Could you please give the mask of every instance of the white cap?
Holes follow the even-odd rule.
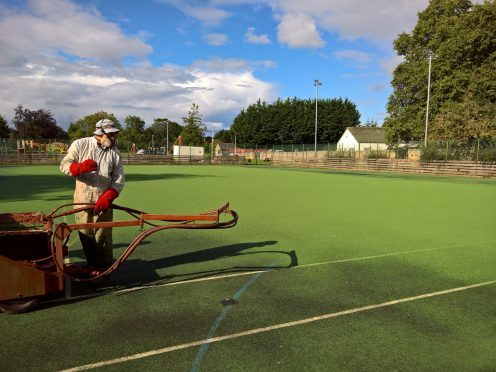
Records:
[[[103,135],[103,134],[119,132],[119,130],[116,126],[116,125],[112,120],[108,119],[100,119],[96,124],[96,129],[93,134],[96,135]]]

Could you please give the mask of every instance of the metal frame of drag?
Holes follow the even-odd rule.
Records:
[[[157,231],[169,229],[213,229],[234,227],[238,220],[238,214],[230,208],[228,203],[218,209],[191,215],[153,214],[113,204],[112,209],[127,212],[134,220],[86,223],[80,224],[54,223],[57,219],[94,208],[94,204],[71,203],[59,206],[48,215],[38,212],[12,213],[0,214],[0,276],[0,311],[11,313],[20,313],[32,310],[43,296],[64,291],[64,277],[81,282],[95,281],[115,271],[133,252],[144,239]],[[67,245],[71,232],[85,229],[129,227],[127,226],[139,226],[143,230],[129,245],[118,259],[106,270],[100,271],[78,264],[66,264],[63,259],[69,254]],[[70,206],[74,208],[64,212],[58,211]],[[228,216],[228,220],[221,220],[222,215]],[[144,225],[151,226],[145,230]]]

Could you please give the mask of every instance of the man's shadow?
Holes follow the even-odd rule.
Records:
[[[242,243],[216,247],[148,261],[137,259],[128,259],[100,285],[90,285],[79,283],[73,283],[73,295],[98,291],[110,286],[114,289],[144,286],[162,285],[168,282],[173,282],[196,279],[230,273],[237,273],[251,271],[280,269],[298,266],[298,260],[295,251],[265,250],[260,250],[245,252],[247,250],[275,245],[278,241],[265,241],[261,242]],[[221,267],[203,271],[184,272],[162,276],[158,274],[158,270],[179,266],[184,264],[197,263],[219,260],[232,257],[257,254],[266,254],[268,253],[282,255],[266,265]]]

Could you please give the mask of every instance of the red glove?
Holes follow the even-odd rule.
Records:
[[[92,159],[88,159],[80,163],[75,162],[71,163],[70,168],[71,175],[75,177],[83,173],[89,172],[96,171],[98,167],[98,164]]]
[[[94,214],[98,214],[102,211],[106,210],[112,205],[112,201],[117,198],[119,194],[116,190],[112,188],[108,188],[108,189],[104,191],[104,192],[97,201],[94,210]]]

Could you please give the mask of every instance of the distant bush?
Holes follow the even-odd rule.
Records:
[[[491,163],[496,162],[496,147],[493,141],[486,141],[480,140],[479,145],[475,140],[464,143],[450,142],[444,142],[430,143],[429,146],[421,148],[421,155],[420,159],[425,162],[434,161],[458,160],[463,161],[479,161],[485,163]]]
[[[399,147],[395,149],[396,153],[396,158],[399,159],[407,159],[408,157],[408,148],[406,147]]]
[[[336,151],[330,151],[329,153],[329,157],[332,158],[354,158],[355,156],[355,151],[353,150],[338,150]]]
[[[365,158],[370,159],[386,159],[388,158],[387,153],[387,151],[381,150],[371,150],[370,152],[366,153]]]
[[[489,163],[487,164],[495,163],[496,161],[496,148],[494,147],[489,147],[487,148],[481,148],[479,151],[478,160],[483,163]]]
[[[445,158],[440,156],[439,152],[437,147],[434,147],[430,146],[428,147],[423,147],[421,150],[420,160],[424,162],[434,161],[441,160],[445,160]]]

